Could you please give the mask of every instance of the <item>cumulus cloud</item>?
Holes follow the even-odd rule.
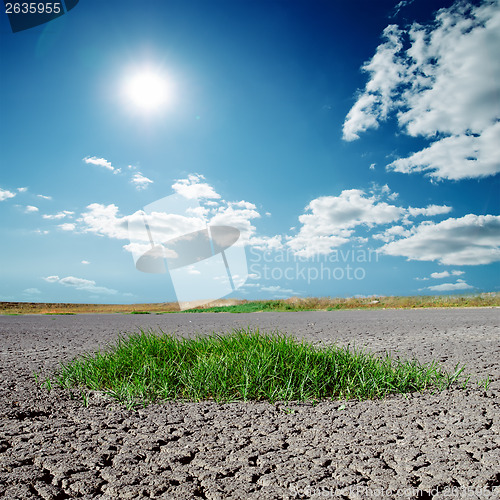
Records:
[[[287,245],[298,255],[305,257],[310,257],[317,254],[328,254],[336,247],[340,246],[349,241],[356,227],[361,226],[372,227],[376,225],[391,223],[401,218],[405,214],[405,209],[380,200],[378,195],[367,196],[364,191],[357,189],[343,190],[339,196],[325,196],[317,198],[311,201],[306,208],[306,213],[298,217],[302,225],[297,235],[292,237],[288,237]],[[384,186],[382,191],[388,194]]]
[[[36,196],[42,199],[48,200],[52,200],[52,197],[50,196],[39,194]]]
[[[389,168],[402,173],[409,173],[429,171],[432,177],[456,180],[467,178],[484,177],[496,174],[500,171],[500,122],[484,129],[480,135],[463,134],[447,137],[435,142],[429,147],[417,152],[406,158],[397,159],[388,166]]]
[[[63,210],[55,214],[44,214],[43,213],[42,218],[50,220],[57,220],[73,216],[75,212]]]
[[[111,238],[128,240],[130,235],[137,240],[142,240],[146,241],[147,236],[141,232],[134,233],[134,227],[142,228],[144,224],[143,213],[139,211],[127,216],[120,216],[118,207],[114,204],[106,205],[95,203],[87,206],[87,211],[82,214],[78,221],[81,225],[84,232],[90,232]],[[174,214],[159,212],[153,212],[152,214],[148,214],[147,219],[150,230],[163,241],[174,238],[180,234],[186,234],[197,230],[201,227],[205,226],[205,222],[197,216],[191,217]],[[128,233],[130,225],[132,233]]]
[[[426,25],[415,24],[404,30],[395,25],[388,26],[383,33],[384,40],[371,60],[362,67],[371,77],[344,121],[343,138],[349,141],[357,139],[366,130],[376,128],[396,111],[399,127],[408,135],[425,137],[432,141],[429,146],[406,157],[393,161],[387,168],[403,173],[424,172],[435,179],[452,179],[475,178],[493,175],[500,171],[500,113],[496,103],[500,86],[500,59],[497,54],[500,43],[500,10],[498,0],[491,0],[475,6],[465,2],[458,2],[450,8],[439,10],[433,23]]]
[[[470,289],[474,287],[466,283],[464,280],[458,279],[456,283],[445,283],[437,285],[433,285],[425,288],[432,291],[453,291]]]
[[[233,203],[229,203],[225,206],[218,207],[210,220],[210,225],[229,226],[236,227],[240,232],[239,244],[249,244],[255,236],[256,228],[251,221],[261,217],[254,204],[243,201],[241,202]]]
[[[59,281],[59,276],[55,275],[51,276],[45,277],[43,279],[48,282],[51,283],[53,283]]]
[[[386,243],[392,241],[398,237],[407,236],[411,236],[411,231],[403,226],[399,225],[395,225],[388,228],[382,233],[380,233],[373,235],[373,238],[386,242]]]
[[[42,279],[50,283],[57,283],[80,290],[100,295],[113,295],[119,292],[115,290],[100,286],[97,286],[95,281],[71,276],[61,278],[56,275],[54,276],[50,276]]]
[[[12,198],[16,196],[16,194],[11,192],[12,191],[1,189],[0,187],[0,201],[3,201],[7,199]]]
[[[103,158],[99,158],[95,156],[91,156],[93,157],[86,157],[82,160],[87,164],[90,164],[102,167],[109,170],[115,174],[121,173],[121,169],[117,168],[116,168],[107,160]]]
[[[449,271],[445,270],[446,271],[431,273],[430,277],[416,278],[415,279],[419,281],[425,281],[431,279],[443,279],[452,276],[459,276],[465,274],[464,271],[458,270],[453,270]]]
[[[379,250],[388,255],[407,257],[408,260],[435,261],[448,265],[471,265],[488,264],[500,260],[500,216],[469,214],[461,218],[450,218],[438,223],[427,221],[413,228],[410,234],[402,238],[388,243]]]
[[[452,207],[444,205],[429,205],[425,208],[418,208],[410,207],[406,210],[408,210],[408,214],[414,217],[422,215],[427,216],[433,216],[437,215],[446,214],[452,211]]]
[[[177,180],[172,186],[174,191],[188,199],[198,199],[202,198],[211,199],[219,199],[220,195],[215,192],[214,188],[207,183],[202,181],[205,179],[203,175],[197,174],[191,174],[185,179]]]
[[[16,189],[18,190],[18,192],[22,193],[27,192],[28,188],[29,187],[20,187]]]
[[[25,213],[34,213],[39,211],[38,207],[30,205],[27,205],[25,208]]]
[[[447,271],[442,271],[444,272],[437,272],[431,273],[431,277],[435,279],[440,279],[451,276],[449,275],[451,274]]]
[[[379,122],[387,119],[389,113],[395,106],[396,91],[405,73],[405,66],[399,54],[403,47],[402,36],[404,32],[395,25],[388,25],[383,32],[384,43],[379,45],[373,58],[362,66],[362,70],[370,74],[371,78],[366,85],[364,92],[359,95],[356,102],[349,112],[343,126],[343,139],[349,142],[360,138],[359,134],[371,128],[378,128]]]
[[[396,17],[402,9],[411,4],[415,1],[413,0],[401,0],[394,8],[393,12],[391,16],[392,17]]]
[[[149,185],[153,183],[154,182],[150,179],[144,176],[142,173],[139,172],[134,174],[131,180],[131,181],[135,186],[137,190],[142,190],[146,189]]]
[[[237,245],[247,244],[265,250],[278,249],[282,247],[281,235],[270,236],[258,235],[252,220],[262,217],[255,205],[244,200],[231,202],[224,201],[211,185],[202,181],[205,177],[195,174],[176,181],[173,186],[174,191],[188,199],[200,195],[200,208],[187,207],[183,215],[176,213],[168,213],[159,209],[146,215],[141,210],[129,215],[121,215],[117,205],[94,203],[87,206],[85,211],[74,222],[58,225],[61,229],[92,233],[113,239],[132,240],[124,245],[124,249],[134,254],[141,254],[152,248],[148,233],[144,230],[146,217],[150,232],[156,242],[164,242],[196,231],[209,225],[223,225],[235,227],[241,232]],[[64,211],[57,214],[43,216],[47,219],[62,219],[72,213]]]

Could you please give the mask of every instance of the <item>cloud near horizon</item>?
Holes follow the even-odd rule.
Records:
[[[445,283],[437,285],[428,286],[420,290],[425,290],[425,289],[433,291],[441,292],[446,291],[452,291],[465,290],[475,288],[468,284],[462,279],[458,279],[456,283]]]
[[[100,286],[97,286],[95,281],[71,276],[61,278],[56,275],[43,278],[46,282],[51,283],[57,283],[83,291],[100,295],[114,295],[119,292],[116,290]]]

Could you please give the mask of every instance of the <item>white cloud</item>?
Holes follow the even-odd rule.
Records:
[[[404,173],[424,172],[436,179],[458,179],[490,176],[500,171],[500,112],[495,104],[500,88],[500,59],[497,54],[500,43],[500,10],[498,0],[493,0],[474,6],[466,2],[458,2],[452,7],[438,11],[435,22],[425,26],[414,24],[407,30],[402,30],[393,24],[384,30],[384,42],[377,49],[375,56],[362,68],[370,74],[370,79],[347,116],[344,125],[344,140],[359,139],[359,134],[370,128],[376,128],[390,116],[391,111],[397,111],[398,124],[403,131],[412,136],[422,136],[433,141],[430,146],[407,157],[395,160],[387,168]]]
[[[427,216],[432,216],[444,214],[448,213],[452,211],[452,207],[444,205],[429,205],[425,208],[420,208],[408,207],[408,214],[414,217],[422,215]]]
[[[285,298],[295,294],[294,290],[290,289],[282,288],[281,286],[277,285],[273,285],[269,286],[262,286],[260,289],[261,291],[268,292],[272,293],[275,298]]]
[[[411,4],[415,1],[413,0],[401,0],[394,8],[393,15],[392,13],[391,17],[396,17],[402,9]]]
[[[65,231],[74,231],[76,227],[77,226],[73,223],[62,223],[64,224],[59,224],[58,227]]]
[[[261,217],[254,204],[244,201],[238,202],[228,202],[225,206],[221,206],[213,210],[213,214],[209,222],[210,225],[231,226],[237,228],[240,232],[240,236],[237,245],[251,245],[257,249],[270,251],[282,248],[281,235],[270,236],[260,236],[256,234],[256,228],[251,221]]]
[[[435,279],[440,279],[451,276],[449,275],[451,274],[447,271],[444,271],[439,273],[437,272],[431,273],[431,275],[430,276]]]
[[[255,226],[252,225],[251,220],[261,217],[254,204],[244,202],[240,202],[240,204],[230,204],[216,209],[215,213],[210,220],[210,225],[231,226],[236,227],[240,232],[240,243],[247,244],[255,234],[256,230]]]
[[[308,257],[318,254],[328,254],[336,247],[348,242],[356,227],[363,225],[369,227],[380,224],[385,224],[393,222],[401,218],[406,210],[402,208],[379,201],[379,195],[366,196],[364,191],[356,189],[342,191],[339,196],[324,196],[312,200],[306,208],[306,213],[298,217],[302,225],[297,235],[288,238],[287,244],[297,255]],[[384,186],[382,193],[389,194]]]
[[[374,240],[375,239],[381,240],[387,243],[388,242],[392,241],[398,237],[409,236],[411,235],[411,231],[403,226],[398,225],[392,226],[387,229],[382,233],[377,234],[373,235]]]
[[[149,184],[152,184],[153,182],[152,180],[144,176],[142,173],[139,172],[134,174],[131,180],[132,183],[135,184],[136,189],[141,190],[143,190],[147,188]]]
[[[147,222],[156,242],[165,242],[180,235],[187,234],[206,227],[207,223],[213,225],[231,226],[237,228],[240,232],[239,245],[245,244],[268,250],[282,248],[281,236],[277,235],[271,237],[257,235],[252,221],[261,217],[254,204],[243,200],[232,202],[225,202],[208,184],[199,182],[203,177],[197,174],[175,182],[173,188],[178,193],[188,198],[197,195],[201,195],[201,207],[191,210],[187,209],[185,215],[160,212],[154,212],[147,215]],[[144,215],[141,210],[131,215],[121,216],[118,207],[114,204],[106,205],[94,203],[87,206],[87,210],[77,219],[75,227],[65,226],[68,230],[77,229],[84,232],[89,232],[115,239],[129,240],[130,236],[134,243],[124,245],[124,249],[135,254],[139,254],[152,248],[147,234],[144,229]],[[218,198],[219,202],[203,199],[203,195]]]
[[[205,179],[201,174],[190,174],[187,179],[181,179],[176,181],[172,186],[174,191],[188,199],[197,199],[201,198],[212,199],[219,199],[220,195],[215,192],[214,188],[207,183],[201,181]]]
[[[442,283],[444,284],[434,285],[426,288],[432,291],[447,291],[462,290],[474,288],[474,287],[466,283],[464,280],[458,279],[456,283]]]
[[[118,208],[115,204],[106,205],[94,203],[87,206],[88,211],[83,213],[77,221],[83,224],[83,230],[86,232],[92,232],[103,236],[107,236],[111,238],[128,239],[127,218],[118,216]]]
[[[59,281],[59,276],[55,275],[51,276],[45,277],[43,279],[48,282],[51,283]]]
[[[7,199],[12,198],[16,196],[16,194],[11,192],[12,191],[4,190],[0,188],[0,201],[3,201]]]
[[[366,85],[365,90],[359,97],[347,116],[343,128],[343,138],[348,141],[359,139],[359,134],[371,128],[378,128],[378,121],[387,119],[389,113],[395,106],[394,100],[396,90],[404,73],[404,66],[398,55],[402,48],[402,31],[395,25],[389,25],[384,30],[383,35],[385,42],[378,47],[375,54],[371,60],[363,65],[362,70],[371,74],[371,78]]]
[[[82,264],[86,265],[90,264],[90,262],[86,260],[82,260],[81,263]]]
[[[82,160],[87,164],[90,164],[102,167],[107,169],[116,174],[121,172],[121,169],[113,167],[113,165],[107,160],[103,158],[99,158],[95,156],[91,156],[93,157],[86,157]]]
[[[42,215],[42,218],[50,220],[57,220],[74,215],[74,212],[65,210],[59,212],[55,214],[46,214]]]
[[[80,290],[101,295],[113,295],[119,292],[115,291],[117,290],[107,288],[105,287],[97,286],[95,281],[76,277],[70,276],[63,278],[59,278],[59,276],[50,276],[42,279],[46,281],[52,283],[57,283]]]
[[[410,235],[389,243],[382,247],[380,251],[388,255],[408,257],[408,260],[437,261],[446,265],[473,265],[488,264],[500,260],[500,216],[469,214],[461,218],[450,218],[437,223],[427,221],[413,228]]]
[[[425,281],[423,280],[428,280],[431,278],[436,279],[441,279],[446,278],[452,276],[459,276],[464,274],[464,271],[457,270],[447,271],[446,270],[442,272],[437,272],[431,273],[430,278],[427,277],[425,278],[415,278],[418,280]]]
[[[140,242],[133,242],[122,246],[125,250],[137,256],[142,255],[151,250],[153,247],[149,241],[144,243]],[[167,259],[171,258],[174,259],[179,257],[179,254],[171,248],[162,247],[164,248],[158,248],[155,250],[156,256],[160,256]]]
[[[490,176],[500,172],[500,122],[484,129],[479,136],[464,134],[447,137],[435,142],[431,146],[413,154],[409,157],[396,160],[390,164],[389,168],[402,173],[408,173],[428,171],[431,177],[455,180]]]
[[[377,163],[372,163],[371,165],[370,163],[369,169],[371,170],[375,170],[376,164]]]
[[[28,189],[28,187],[20,187],[16,189],[19,191],[17,192],[23,193],[27,191]]]
[[[39,194],[36,196],[42,199],[48,200],[52,200],[52,197],[51,196],[41,195],[43,194]]]
[[[147,236],[141,232],[129,234],[129,222],[133,228],[136,225],[143,228],[143,215],[140,211],[128,216],[120,216],[118,207],[115,204],[105,205],[94,203],[87,207],[88,211],[82,214],[78,221],[83,226],[82,230],[86,232],[92,232],[99,235],[112,238],[128,240],[130,236],[139,241],[146,241]],[[197,230],[201,227],[205,227],[205,221],[197,217],[189,217],[176,214],[171,214],[159,212],[153,212],[152,214],[148,214],[147,219],[151,232],[157,235],[157,239],[164,241],[177,237],[180,234],[186,234]]]
[[[49,234],[49,231],[47,230],[43,230],[37,229],[34,231],[37,235],[38,234],[44,235]]]
[[[35,288],[28,288],[23,291],[24,294],[29,295],[34,295],[41,294],[41,292],[39,289]]]
[[[39,211],[38,207],[30,205],[27,205],[25,208],[25,213],[34,213]]]

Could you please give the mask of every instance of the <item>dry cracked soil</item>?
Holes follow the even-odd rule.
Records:
[[[29,315],[0,317],[0,495],[8,499],[125,498],[185,499],[380,498],[454,499],[459,498],[500,498],[500,415],[498,397],[500,390],[500,359],[499,308],[475,309],[375,310],[282,313],[125,315],[121,314],[58,316]],[[318,344],[335,343],[363,348],[381,355],[389,353],[426,362],[436,360],[452,371],[457,363],[466,363],[466,371],[472,375],[467,388],[457,387],[437,393],[426,392],[392,396],[378,401],[335,401],[292,403],[242,402],[223,404],[212,402],[166,402],[131,411],[95,392],[86,405],[63,389],[54,388],[49,392],[35,383],[34,371],[42,377],[56,368],[58,363],[111,344],[119,334],[149,327],[185,336],[225,332],[233,328],[250,326],[265,331],[279,330]],[[487,390],[473,381],[488,377],[491,382]]]

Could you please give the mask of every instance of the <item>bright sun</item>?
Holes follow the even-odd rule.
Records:
[[[148,113],[158,111],[164,107],[168,103],[170,96],[169,87],[166,78],[162,75],[149,70],[145,70],[132,75],[127,80],[124,88],[125,98],[132,106],[140,111]]]

